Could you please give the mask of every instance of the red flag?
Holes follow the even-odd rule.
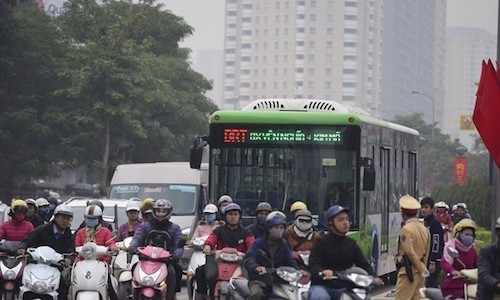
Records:
[[[467,159],[466,157],[455,157],[454,162],[454,177],[455,181],[458,185],[462,185],[465,183],[466,179]]]
[[[498,167],[500,167],[500,139],[497,137],[500,132],[500,85],[499,76],[490,59],[487,64],[483,63],[483,67],[481,77],[478,88],[473,118],[474,123],[482,139],[492,158]]]

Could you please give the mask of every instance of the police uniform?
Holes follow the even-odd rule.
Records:
[[[416,300],[420,299],[419,291],[425,284],[425,279],[423,273],[427,277],[429,273],[426,267],[428,259],[430,246],[430,234],[428,229],[415,218],[409,218],[400,230],[398,248],[398,254],[396,258],[396,262],[399,268],[397,277],[396,290],[396,300]],[[408,195],[404,195],[399,202],[401,211],[410,215],[417,214],[421,207],[420,203],[414,198]],[[406,274],[409,270],[413,276]],[[413,277],[413,282],[411,282],[411,277]]]

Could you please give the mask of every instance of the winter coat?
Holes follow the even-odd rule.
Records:
[[[313,245],[314,240],[321,235],[316,231],[311,231],[309,234],[304,237],[299,237],[296,232],[295,229],[295,225],[292,225],[287,228],[287,241],[289,246],[292,251],[310,251]]]
[[[217,227],[207,239],[204,245],[210,245],[213,250],[219,250],[225,247],[230,247],[235,248],[239,251],[245,253],[248,251],[252,244],[255,240],[253,234],[247,229],[241,225],[237,225],[239,226],[234,229],[230,229],[227,225]]]
[[[442,214],[435,212],[434,214],[436,218],[440,224],[448,225],[448,229],[452,229],[453,228],[453,224],[451,215],[450,214],[446,212]]]
[[[500,251],[497,243],[491,244],[482,248],[480,251],[477,265],[479,274],[478,283],[478,289],[476,297],[477,299],[488,300],[493,300],[494,296],[499,297],[500,293],[500,289],[497,289],[497,286],[500,282]]]
[[[265,235],[267,231],[267,230],[266,226],[262,227],[258,225],[257,221],[255,221],[255,222],[247,226],[247,229],[251,231],[254,236],[255,239],[257,239]]]
[[[248,272],[249,281],[256,280],[264,282],[268,286],[272,286],[272,275],[268,273],[261,275],[256,271],[256,267],[262,266],[268,268],[277,268],[283,266],[289,266],[298,269],[298,265],[292,257],[292,253],[283,239],[277,240],[277,247],[274,255],[271,255],[269,248],[269,241],[266,235],[255,240],[245,256],[245,267]]]
[[[97,232],[93,234],[93,238],[90,240],[99,246],[106,246],[110,248],[116,248],[115,241],[110,231],[105,227],[100,226],[97,231]],[[82,228],[77,231],[75,239],[75,246],[78,247],[83,246],[87,241],[87,228]],[[105,261],[109,264],[111,259],[110,255],[102,255],[97,258],[101,261]]]
[[[8,220],[0,225],[0,240],[4,239],[8,241],[21,241],[30,233],[34,231],[34,228],[31,222],[25,220],[21,221],[13,220]]]
[[[464,251],[464,247],[458,239],[459,238],[453,238],[446,243],[444,249],[443,253],[445,253],[441,262],[441,266],[444,273],[448,274],[455,270],[459,271],[463,269],[472,269],[477,267],[477,253],[475,247],[472,245],[468,251]],[[464,287],[465,281],[459,278],[455,279],[454,280],[451,276],[447,276],[441,285],[441,289],[444,297],[451,295],[457,297],[464,298]],[[459,253],[458,259],[453,259],[447,252],[449,247],[455,248]],[[459,260],[465,264],[465,268],[459,261]]]
[[[221,223],[217,220],[211,223],[207,222],[203,220],[200,220],[192,236],[192,240],[196,239],[197,238],[205,236],[209,236],[213,231],[213,230],[221,225]]]
[[[429,229],[431,236],[431,242],[430,246],[428,264],[432,262],[440,264],[444,246],[443,231],[441,224],[435,216],[436,215],[431,215],[424,219],[424,225]]]
[[[119,226],[118,231],[118,235],[115,240],[118,242],[118,241],[122,241],[126,238],[129,237],[128,226],[128,222],[125,223]],[[134,233],[136,232],[138,228],[143,222],[139,220],[139,221],[136,222],[133,227]]]

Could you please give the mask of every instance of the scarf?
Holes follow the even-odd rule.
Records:
[[[454,259],[449,253],[448,254],[447,248],[454,248],[458,250],[460,254],[460,252],[469,252],[474,246],[473,244],[469,246],[464,246],[460,241],[458,238],[455,238],[451,239],[446,243],[445,248],[443,252],[443,258],[451,265],[453,265]]]
[[[312,226],[308,231],[304,232],[300,230],[295,226],[295,225],[291,227],[293,227],[294,231],[299,238],[303,238],[308,237],[308,240],[311,240],[312,236],[310,234],[313,230]],[[309,238],[308,236],[309,234]]]
[[[95,239],[95,235],[99,232],[99,230],[101,227],[100,223],[99,225],[94,228],[86,227],[85,226],[86,231],[85,232],[86,236],[85,243],[90,242],[96,243]]]

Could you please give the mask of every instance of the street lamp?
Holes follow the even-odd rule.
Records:
[[[418,94],[427,97],[430,101],[431,99],[432,107],[432,116],[431,141],[434,141],[434,137],[435,119],[435,103],[434,99],[430,95],[423,93],[415,90],[410,92],[413,94]]]

